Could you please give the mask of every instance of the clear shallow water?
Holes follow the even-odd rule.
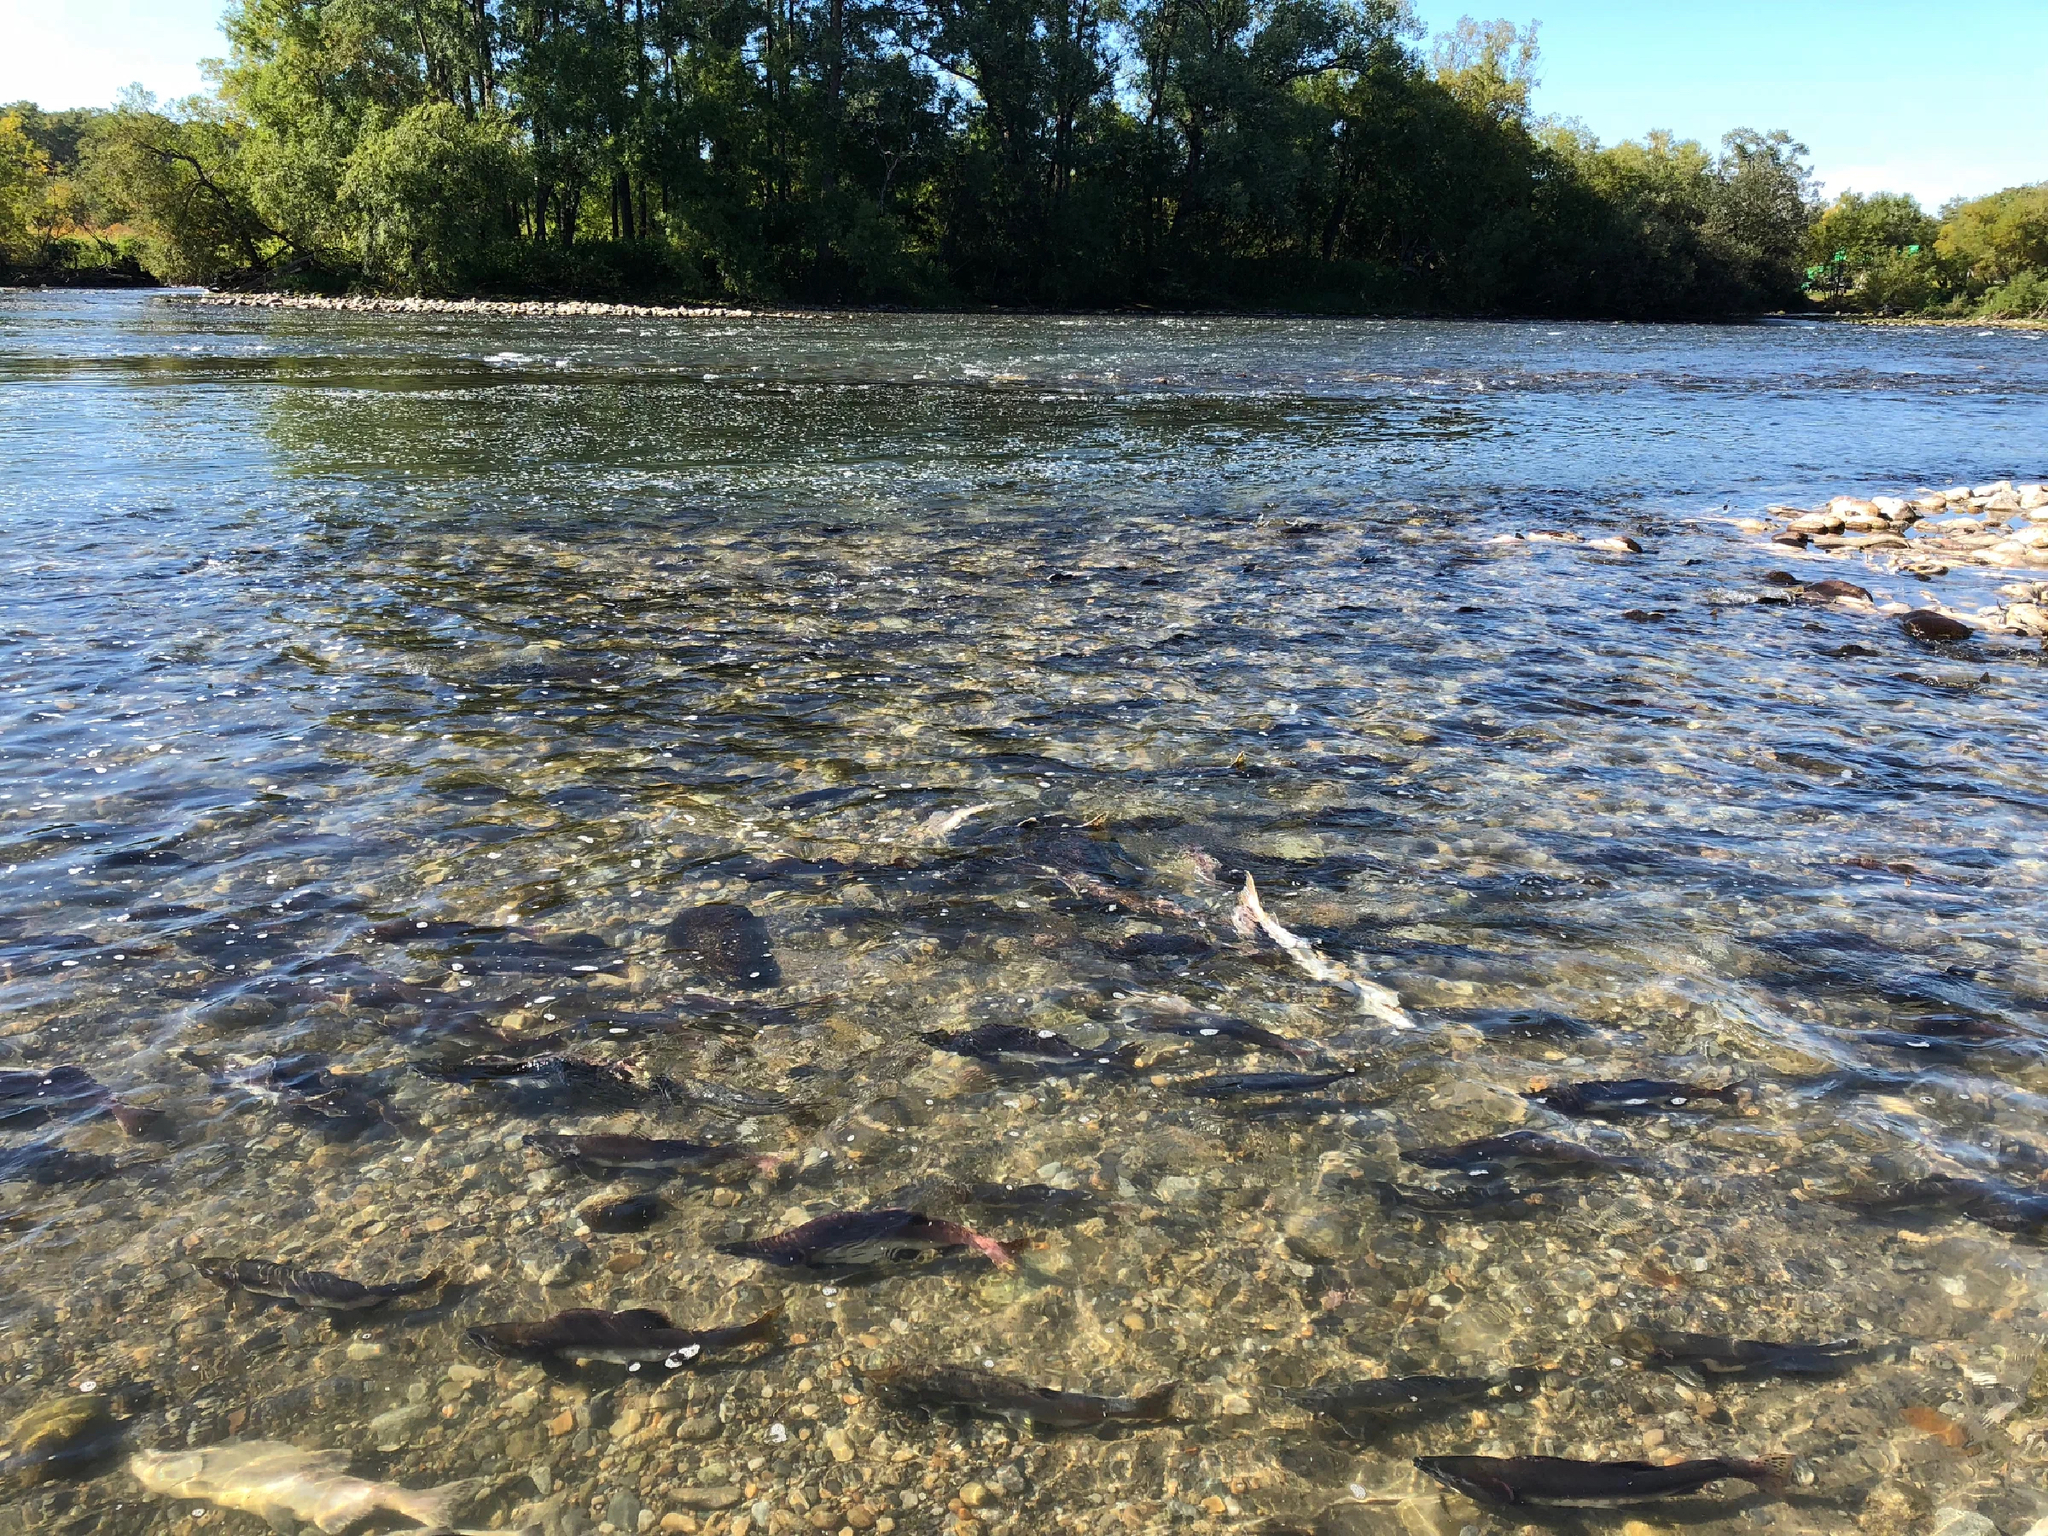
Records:
[[[103,1117],[0,1127],[1,1138],[118,1158],[107,1178],[0,1185],[0,1408],[9,1416],[85,1381],[149,1383],[132,1444],[201,1446],[242,1434],[339,1447],[398,1482],[495,1478],[474,1523],[678,1516],[703,1528],[947,1530],[968,1484],[985,1531],[1510,1528],[1410,1470],[1415,1454],[1798,1455],[1791,1503],[1730,1486],[1638,1516],[1705,1530],[1908,1530],[1962,1507],[2016,1532],[2044,1514],[2044,1249],[1975,1221],[1857,1215],[1826,1195],[1938,1172],[2033,1188],[2047,1162],[2041,651],[2012,643],[1930,652],[1868,615],[1752,603],[1774,562],[1725,521],[1775,501],[2048,473],[2048,343],[2029,335],[1779,326],[1718,330],[1300,321],[904,317],[693,323],[252,315],[133,295],[0,298],[0,518],[5,518],[0,1069],[76,1063],[164,1120],[133,1140]],[[575,1306],[655,1305],[691,1327],[780,1305],[793,1342],[763,1363],[652,1382],[491,1361],[462,1330]],[[956,1260],[825,1288],[713,1249],[916,1186],[928,1209],[1031,1244],[1014,1274]],[[870,1366],[978,1362],[1043,1383],[1125,1394],[1177,1379],[1179,1422],[1102,1438],[906,1416],[876,1401]],[[1551,1182],[1523,1220],[1443,1218],[1378,1204],[1374,1182],[1444,1183],[1398,1154],[1519,1125],[1651,1158],[1652,1174]],[[406,1063],[498,1049],[479,1029],[572,1036],[576,1055],[803,1103],[794,1117],[669,1099],[548,1108],[418,1075]],[[591,1234],[576,1213],[608,1184],[542,1163],[518,1138],[548,1128],[706,1135],[788,1158],[778,1175],[671,1181],[649,1232]],[[1166,997],[1251,1022],[1362,1066],[1334,1111],[1190,1098],[1185,1076],[1301,1065],[1144,1032]],[[1614,1363],[1624,1325],[1897,1346],[1837,1379],[1713,1381]],[[223,1299],[195,1258],[283,1258],[375,1281],[447,1268],[443,1303],[342,1326]],[[1285,1396],[1307,1383],[1391,1373],[1496,1374],[1543,1367],[1542,1391],[1376,1434],[1341,1433]],[[149,1501],[119,1469],[0,1502],[0,1529],[255,1530],[256,1517]],[[1249,869],[1278,919],[1398,990],[1417,1028],[1392,1032],[1229,927],[1236,880]],[[1751,1085],[1739,1110],[1601,1125],[1526,1102],[1541,1082],[1632,1075]],[[1142,1047],[1135,1076],[997,1071],[919,1038],[992,1021]],[[676,911],[742,901],[767,923],[782,985],[741,995],[666,948]],[[238,1067],[302,1051],[378,1090],[388,1114],[338,1128],[225,1081]],[[955,1184],[1048,1183],[1095,1197],[1082,1217],[974,1212]],[[1641,558],[1486,539],[1542,526],[1640,538]],[[1506,1010],[1563,1014],[1581,1033],[1503,1034]],[[2001,578],[1958,570],[1933,595],[1972,608]],[[1828,572],[1904,598],[1922,587],[1845,559]],[[1207,953],[1141,954],[1151,933],[1203,941]]]

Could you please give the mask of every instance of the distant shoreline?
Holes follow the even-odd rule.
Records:
[[[1084,316],[1195,319],[1251,319],[1448,321],[1505,324],[1663,325],[1736,326],[1772,320],[1838,317],[1770,314],[1730,317],[1665,318],[1637,321],[1597,317],[1428,310],[1329,310],[1125,307],[1046,309],[981,306],[764,306],[701,304],[662,305],[590,300],[507,299],[438,299],[371,295],[333,296],[257,292],[179,292],[164,291],[164,299],[201,306],[382,314],[439,314],[502,317],[585,317],[715,319],[815,319],[885,315],[963,315],[1032,318]]]
[[[954,309],[895,306],[796,307],[701,304],[662,305],[588,300],[441,298],[212,292],[196,293],[156,289],[164,299],[201,306],[380,314],[438,314],[498,317],[573,317],[683,319],[814,319],[891,314],[1063,315],[1170,316],[1176,318],[1238,318],[1459,320],[1495,323],[1579,323],[1601,325],[1737,325],[1767,321],[1816,321],[1872,326],[2048,331],[2048,319],[1885,316],[1819,311],[1806,313],[1780,312],[1730,319],[1624,321],[1538,315],[1425,312],[1324,311],[1124,308],[1109,310]]]
[[[2023,331],[2048,331],[2048,319],[2026,318],[1964,318],[1902,315],[1890,316],[1831,313],[1800,318],[1817,318],[1856,324],[1886,327],[1920,327],[2018,330]]]

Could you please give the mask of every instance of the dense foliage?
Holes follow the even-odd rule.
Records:
[[[1866,313],[1994,318],[2048,318],[2048,183],[2005,189],[1980,199],[1953,201],[1932,218],[1910,196],[1845,194],[1823,212],[1809,236],[1809,289],[1833,307]]]
[[[1198,304],[1655,316],[1734,314],[1798,304],[1813,206],[1801,149],[1784,134],[1731,133],[1718,152],[1663,136],[1604,149],[1575,128],[1531,119],[1534,31],[1470,22],[1424,48],[1401,0],[234,0],[224,23],[231,47],[214,95],[162,109],[139,97],[85,125],[79,152],[98,212],[144,240],[152,269],[169,279],[430,293],[515,292],[1063,305]]]
[[[102,114],[90,111],[45,113],[25,103],[0,109],[0,278],[15,277],[48,283],[82,282],[95,283],[146,281],[136,242],[113,239],[91,227],[94,215],[75,176],[86,126]]]

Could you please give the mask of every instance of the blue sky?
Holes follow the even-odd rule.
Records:
[[[1665,127],[1711,143],[1730,127],[1787,128],[1806,144],[1828,190],[1909,190],[1928,204],[2048,177],[2048,0],[1960,0],[1944,8],[1882,0],[1810,4],[1765,0],[1535,0],[1508,20],[1541,20],[1540,112],[1578,118],[1606,143]],[[131,80],[167,98],[200,89],[199,58],[225,51],[217,24],[224,0],[0,0],[0,102],[26,98],[53,107],[106,104]],[[1412,0],[1431,30],[1446,30],[1471,7],[1437,0]]]

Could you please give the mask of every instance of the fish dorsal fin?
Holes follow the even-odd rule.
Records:
[[[671,1329],[673,1325],[668,1317],[660,1311],[648,1308],[633,1308],[615,1313],[616,1318],[622,1322],[629,1322],[635,1326],[655,1329]]]

